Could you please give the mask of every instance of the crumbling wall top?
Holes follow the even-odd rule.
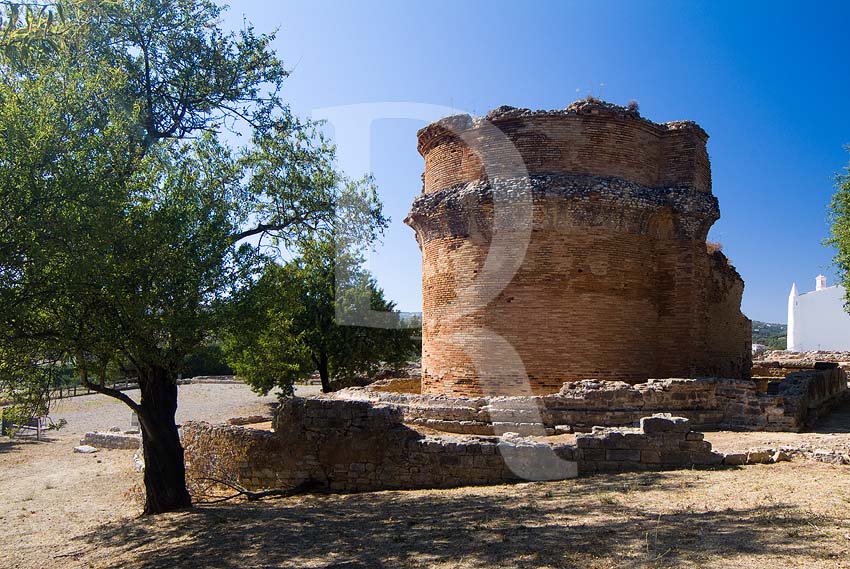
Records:
[[[418,149],[426,161],[425,192],[439,191],[450,186],[486,177],[487,163],[502,163],[506,160],[521,161],[531,174],[563,173],[618,177],[652,187],[687,187],[707,193],[711,192],[710,169],[706,146],[708,134],[694,121],[653,122],[641,116],[636,106],[625,107],[595,99],[583,99],[557,110],[536,110],[501,105],[480,118],[464,114],[448,116],[425,127],[418,132]]]

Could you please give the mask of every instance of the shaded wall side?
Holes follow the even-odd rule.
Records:
[[[716,252],[709,256],[710,275],[704,281],[706,314],[702,321],[706,327],[702,333],[705,340],[705,347],[700,353],[704,356],[698,367],[698,375],[703,376],[731,377],[749,379],[751,375],[752,361],[752,323],[741,311],[741,303],[744,287],[743,281],[722,252]]]
[[[653,377],[691,377],[696,376],[698,355],[704,347],[703,324],[705,310],[704,293],[704,280],[707,276],[707,256],[704,243],[701,239],[686,241],[668,236],[661,236],[655,243],[655,264],[656,270],[655,293],[658,309],[658,324],[656,342],[652,349],[656,364]]]

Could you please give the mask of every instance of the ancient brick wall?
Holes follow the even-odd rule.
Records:
[[[419,149],[425,160],[423,193],[415,202],[406,222],[414,228],[423,256],[423,393],[469,396],[555,393],[565,381],[595,378],[636,383],[652,377],[748,376],[750,363],[750,322],[739,312],[743,281],[721,253],[708,254],[704,240],[720,213],[712,189],[705,132],[692,122],[657,124],[641,118],[636,112],[604,103],[582,103],[561,111],[538,112],[500,107],[481,120],[465,116],[450,117],[420,130]],[[510,246],[495,254],[494,238],[503,238]]]
[[[850,396],[845,372],[836,366],[830,368],[799,370],[783,378],[765,382],[725,378],[681,379],[654,379],[644,383],[631,385],[621,382],[583,380],[565,384],[557,394],[526,397],[446,397],[438,395],[381,392],[360,388],[339,391],[334,397],[390,406],[402,413],[404,422],[448,432],[483,435],[510,432],[537,435],[551,435],[557,432],[588,431],[594,426],[631,426],[644,416],[655,413],[671,413],[688,418],[696,429],[739,429],[773,431],[800,431]]]
[[[211,476],[206,470],[212,462],[225,467],[213,473],[216,479],[235,481],[249,489],[290,488],[306,483],[318,489],[347,492],[393,489],[438,488],[535,480],[556,480],[572,478],[581,473],[664,469],[721,463],[723,456],[712,452],[700,433],[692,432],[687,418],[655,417],[641,420],[639,428],[617,429],[596,428],[592,434],[578,436],[575,443],[548,442],[507,433],[500,437],[425,436],[403,425],[399,412],[361,402],[314,399],[293,399],[279,409],[275,433],[234,426],[187,423],[182,430],[189,479]]]

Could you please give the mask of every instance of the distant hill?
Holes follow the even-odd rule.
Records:
[[[779,349],[783,350],[786,348],[787,328],[786,324],[769,323],[757,321],[752,321],[752,342],[765,345],[770,349]]]

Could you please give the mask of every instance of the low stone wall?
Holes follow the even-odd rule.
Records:
[[[219,376],[197,376],[190,378],[186,378],[178,380],[178,384],[220,384],[243,383],[242,381],[235,376],[231,375],[221,375]]]
[[[777,431],[799,431],[847,394],[847,378],[842,369],[823,365],[824,369],[797,371],[780,380],[763,382],[720,378],[680,379],[652,379],[642,384],[591,380],[566,383],[559,393],[545,396],[464,398],[392,392],[367,388],[352,388],[335,393],[330,397],[352,401],[367,401],[391,406],[402,413],[404,422],[447,432],[466,434],[498,434],[509,431],[539,435],[552,434],[556,431],[589,431],[594,425],[615,426],[632,426],[642,417],[660,412],[673,413],[689,418],[694,426],[701,429],[743,429]]]
[[[275,433],[234,426],[187,422],[182,431],[189,477],[231,479],[250,489],[291,488],[306,482],[323,490],[350,492],[391,489],[438,488],[501,483],[524,480],[552,480],[573,478],[580,473],[657,469],[721,463],[723,457],[712,452],[700,433],[693,433],[686,418],[657,417],[643,420],[639,429],[597,429],[592,433],[578,436],[576,443],[529,439],[510,432],[500,437],[426,436],[402,424],[403,414],[396,408],[362,402],[314,398],[288,400],[275,415]]]
[[[79,443],[82,445],[88,445],[96,448],[117,449],[138,449],[141,444],[141,435],[137,434],[130,434],[111,432],[87,432]]]
[[[704,434],[692,430],[687,418],[656,415],[640,419],[639,428],[619,428],[602,427],[594,428],[591,434],[577,434],[575,456],[581,473],[614,472],[668,468],[676,468],[693,465],[717,465],[723,463],[724,455],[712,451],[711,444],[704,440]]]
[[[229,465],[230,472],[217,472],[215,477],[231,476],[248,488],[292,487],[308,481],[323,489],[348,492],[387,489],[430,488],[488,484],[521,479],[506,466],[499,451],[499,439],[462,439],[423,436],[401,423],[402,416],[396,409],[359,402],[296,398],[286,402],[276,416],[274,433],[233,426],[213,426],[201,423],[187,423],[183,428],[183,442],[189,476],[201,476],[208,464]],[[510,445],[531,464],[542,461],[534,458],[554,452],[551,446],[522,441]],[[577,469],[568,465],[555,477],[568,478],[577,474]]]

